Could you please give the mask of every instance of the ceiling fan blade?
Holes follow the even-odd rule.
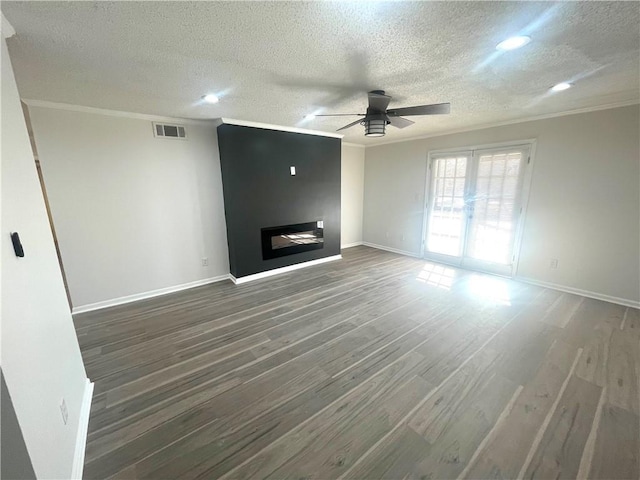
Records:
[[[419,106],[407,107],[395,109],[391,109],[386,112],[390,116],[401,116],[424,115],[442,114],[446,114],[450,113],[450,103],[442,103],[440,104],[425,105]]]
[[[337,130],[338,131],[344,130],[356,125],[362,122],[362,121],[363,120],[359,119],[355,121],[342,127]]]
[[[404,128],[416,123],[412,121],[401,117],[395,116],[388,116],[388,120],[392,126],[396,127],[397,128]]]
[[[368,93],[369,105],[370,109],[382,112],[386,110],[389,103],[392,97],[382,94],[371,92]]]

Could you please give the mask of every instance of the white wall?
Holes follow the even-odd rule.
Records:
[[[228,274],[228,255],[217,138],[214,123],[186,124],[188,140],[154,138],[151,120],[30,106],[29,111],[74,309],[88,305],[190,283]],[[202,267],[202,258],[208,258],[208,266]]]
[[[351,246],[362,243],[364,182],[364,175],[365,151],[364,147],[349,146],[343,144],[341,154],[342,161],[341,166],[341,247]]]
[[[55,479],[67,479],[71,476],[81,405],[87,381],[67,301],[37,173],[6,44],[2,40],[1,99],[1,233],[0,237],[2,285],[1,289],[2,307],[1,365],[30,458],[38,478]],[[25,258],[15,257],[9,232],[19,231],[25,253]],[[67,425],[63,424],[59,404],[64,397],[70,414]]]
[[[639,106],[617,108],[559,117],[418,140],[366,148],[364,210],[364,241],[419,254],[421,242],[427,153],[431,150],[479,145],[533,138],[537,139],[531,190],[517,274],[521,277],[635,302],[640,300],[640,123]],[[549,269],[550,258],[559,258],[558,269]]]

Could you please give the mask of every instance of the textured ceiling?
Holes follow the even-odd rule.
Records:
[[[2,2],[2,10],[18,34],[8,42],[22,97],[110,109],[187,118],[210,118],[223,117],[331,131],[355,119],[350,117],[303,119],[305,113],[364,112],[367,90],[382,89],[393,96],[391,108],[451,101],[452,112],[449,116],[413,117],[417,124],[402,130],[389,127],[384,142],[589,107],[640,101],[640,2],[129,2]],[[495,45],[507,36],[528,33],[534,41],[519,50],[496,55]],[[378,139],[366,139],[360,126],[345,131],[345,141],[374,145]],[[550,95],[547,88],[561,81],[575,82],[574,89]],[[203,105],[198,98],[210,92],[220,95],[220,104]]]

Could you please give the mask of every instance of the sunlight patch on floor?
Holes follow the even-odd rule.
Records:
[[[445,266],[431,263],[426,263],[425,265],[418,275],[417,280],[442,289],[450,290],[454,280],[456,272],[455,269],[446,267]]]

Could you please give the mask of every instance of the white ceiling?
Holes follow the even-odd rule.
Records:
[[[361,125],[345,131],[345,141],[367,144],[420,136],[584,108],[640,101],[640,2],[139,2],[2,2],[2,10],[18,34],[7,41],[22,97],[124,111],[187,118],[229,118],[332,131],[357,117],[302,119],[309,112],[340,113],[365,112],[367,90],[382,89],[394,97],[390,108],[451,101],[452,112],[449,116],[412,117],[416,124],[401,131],[389,126],[386,138],[365,139]],[[506,37],[521,33],[530,35],[534,41],[519,50],[496,55],[495,45]],[[561,81],[574,82],[575,88],[551,95],[547,88]],[[207,106],[198,100],[204,93],[218,93],[221,103]]]

